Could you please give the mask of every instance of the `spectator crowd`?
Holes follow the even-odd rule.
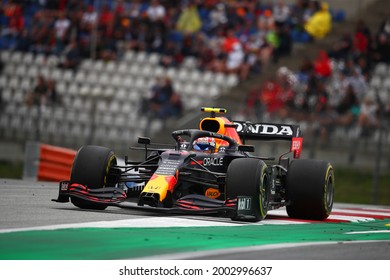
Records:
[[[297,0],[294,5],[288,5],[282,0],[275,1],[249,0],[233,1],[211,0],[74,0],[6,0],[0,2],[0,49],[8,49],[36,54],[57,55],[62,58],[58,67],[76,70],[82,59],[89,58],[108,60],[120,60],[127,50],[140,51],[160,54],[160,65],[167,67],[175,67],[180,65],[186,56],[196,57],[198,70],[237,74],[240,80],[246,80],[251,73],[258,73],[270,63],[278,61],[281,56],[289,55],[294,41],[306,42],[312,39],[322,38],[330,31],[332,18],[328,6],[320,1],[304,0]],[[143,102],[141,109],[149,109],[153,116],[162,119],[180,115],[183,109],[180,93],[176,92],[168,78],[161,77],[152,89],[150,99]],[[26,97],[26,102],[30,105],[40,103],[51,104],[46,87],[52,85],[43,81],[44,77],[37,77],[38,84]]]
[[[197,69],[236,74],[245,81],[251,73],[259,73],[268,65],[291,53],[294,42],[307,42],[324,38],[331,31],[333,20],[343,20],[343,13],[335,14],[325,2],[312,0],[296,0],[295,4],[289,6],[282,0],[271,1],[253,0],[227,1],[215,0],[26,0],[5,0],[0,2],[0,48],[46,55],[54,54],[63,58],[58,66],[76,70],[82,59],[89,58],[108,60],[120,60],[127,50],[141,51],[160,54],[160,65],[167,67],[180,66],[186,56],[197,57]],[[377,63],[390,63],[390,15],[383,22],[375,34],[360,20],[353,31],[344,33],[329,50],[321,50],[316,58],[303,58],[297,71],[282,67],[270,78],[249,93],[246,104],[259,119],[274,117],[306,120],[317,124],[319,133],[326,139],[328,133],[335,124],[350,127],[356,124],[360,133],[367,134],[380,125],[380,113],[384,111],[388,115],[390,111],[390,97],[383,101],[376,95],[367,94],[372,71]],[[151,90],[151,98],[144,103],[156,117],[163,119],[181,114],[183,105],[169,78],[160,77]],[[53,83],[37,76],[38,83],[27,97],[26,102],[32,105],[41,102],[49,104],[58,102]]]
[[[271,61],[277,61],[281,56],[290,54],[293,41],[308,41],[313,38],[322,38],[330,31],[332,18],[327,5],[319,1],[299,0],[293,5],[288,5],[282,0],[272,2],[259,0],[224,1],[218,0],[105,0],[96,1],[92,0],[9,0],[0,2],[0,48],[6,48],[20,51],[60,55],[66,57],[62,67],[75,68],[82,58],[116,59],[121,57],[125,50],[156,52],[162,55],[161,64],[165,66],[175,66],[180,64],[185,56],[193,56],[198,58],[198,67],[203,70],[209,70],[230,73],[237,73],[242,80],[246,79],[251,72],[257,73]]]
[[[320,50],[317,57],[313,59],[307,58],[303,59],[297,71],[282,67],[261,85],[253,88],[248,94],[246,106],[258,120],[273,118],[285,119],[289,118],[298,121],[306,121],[313,128],[311,132],[321,136],[324,144],[328,141],[329,132],[338,125],[349,129],[353,128],[354,136],[369,136],[381,125],[389,124],[390,116],[390,92],[379,93],[381,89],[369,90],[371,79],[377,64],[387,65],[387,69],[390,69],[390,16],[383,21],[378,30],[373,33],[363,20],[358,21],[354,30],[344,32],[338,40],[334,42],[329,50]]]

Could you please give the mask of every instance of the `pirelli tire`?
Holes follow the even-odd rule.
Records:
[[[332,165],[325,161],[303,159],[292,161],[287,172],[286,185],[286,195],[288,203],[286,207],[289,217],[294,218],[314,220],[324,220],[330,215],[333,206],[335,183],[333,169]]]
[[[270,192],[270,178],[267,170],[267,166],[261,159],[247,158],[240,158],[238,159],[234,159],[230,164],[227,171],[226,180],[226,192],[227,198],[235,198],[238,196],[248,196],[252,197],[253,202],[251,206],[252,208],[252,215],[248,217],[244,217],[236,215],[232,217],[232,220],[242,220],[255,222],[262,220],[267,216]]]
[[[88,145],[80,148],[77,153],[73,163],[70,179],[71,183],[76,183],[84,185],[91,189],[96,189],[108,186],[107,177],[109,169],[112,165],[115,165],[117,161],[113,151],[107,148],[98,146]],[[71,197],[71,202],[76,206],[82,209],[104,210],[107,206],[97,203],[90,202],[76,197]]]

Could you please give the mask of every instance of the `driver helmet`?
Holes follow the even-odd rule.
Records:
[[[193,146],[194,150],[201,151],[207,151],[212,152],[215,150],[216,146],[216,144],[214,138],[210,137],[202,137],[200,138],[199,138],[193,142]]]

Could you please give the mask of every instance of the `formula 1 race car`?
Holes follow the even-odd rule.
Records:
[[[140,137],[137,142],[142,145],[131,149],[145,151],[145,160],[137,162],[130,161],[126,156],[122,165],[111,149],[98,146],[84,146],[79,149],[73,163],[70,180],[60,182],[57,202],[71,202],[76,206],[83,209],[103,210],[108,206],[115,206],[132,209],[141,209],[171,213],[205,215],[213,214],[241,221],[259,221],[265,218],[268,211],[286,206],[288,217],[315,220],[324,220],[329,216],[333,206],[334,188],[334,179],[333,168],[329,162],[305,159],[299,159],[302,148],[302,139],[299,125],[240,122],[232,122],[228,118],[216,115],[226,113],[226,109],[216,108],[202,108],[202,111],[211,114],[200,121],[200,129],[173,130],[172,135],[175,141],[173,148],[161,148],[162,145],[152,145],[150,138]],[[254,146],[246,145],[246,140],[286,140],[291,142],[290,150],[278,158],[254,156]]]

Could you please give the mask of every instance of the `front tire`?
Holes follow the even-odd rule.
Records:
[[[229,166],[227,171],[226,186],[226,194],[227,198],[232,199],[238,196],[251,196],[253,201],[252,206],[252,210],[253,216],[247,217],[233,216],[232,219],[233,220],[259,221],[264,219],[267,214],[270,191],[270,184],[269,175],[267,172],[267,165],[262,160],[251,158],[240,158],[232,161]]]
[[[73,183],[77,183],[86,186],[90,189],[96,189],[108,186],[112,186],[113,183],[108,181],[108,172],[111,166],[115,165],[117,161],[113,151],[107,148],[98,146],[83,146],[78,151],[74,160],[72,168],[70,181]],[[107,206],[99,203],[94,203],[75,197],[71,197],[71,202],[76,206],[82,209],[86,209],[103,210],[107,208]]]
[[[325,220],[330,214],[333,206],[334,192],[334,179],[333,168],[330,163],[323,161],[303,159],[301,160],[293,160],[288,170],[286,181],[287,189],[286,195],[289,202],[286,207],[289,217],[294,218],[316,220]]]

